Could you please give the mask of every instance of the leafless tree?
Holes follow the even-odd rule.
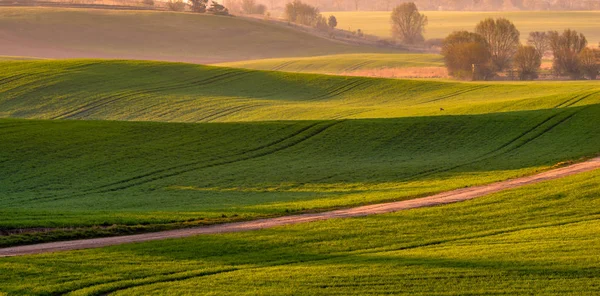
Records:
[[[534,47],[540,56],[543,57],[550,48],[549,39],[549,35],[545,32],[531,32],[527,40],[527,44]]]
[[[514,64],[517,71],[521,80],[532,80],[537,78],[539,69],[542,61],[542,57],[536,48],[532,46],[519,46],[514,58]]]
[[[424,39],[423,35],[425,26],[427,25],[428,21],[427,17],[419,12],[414,2],[407,2],[409,3],[404,3],[396,7],[392,12],[391,20],[392,24],[392,33],[395,39],[400,39],[403,43],[412,44],[423,41]]]
[[[580,68],[583,74],[592,80],[596,79],[600,71],[600,50],[588,48],[584,48],[579,54],[579,62]]]
[[[495,71],[502,71],[506,69],[511,65],[512,59],[516,53],[520,43],[520,33],[512,22],[504,18],[500,18],[495,20],[491,17],[480,22],[476,27],[475,31],[487,41],[490,49],[492,64]]]
[[[551,47],[554,56],[553,69],[557,75],[568,75],[573,79],[577,79],[581,78],[581,74],[578,55],[587,45],[587,40],[585,36],[573,30],[567,29],[561,34],[555,31],[549,32],[550,47]]]

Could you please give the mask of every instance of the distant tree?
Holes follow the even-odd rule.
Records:
[[[408,2],[400,5],[393,9],[391,17],[393,38],[401,40],[403,43],[410,44],[424,41],[423,33],[428,21],[427,17],[423,14],[420,14],[418,9],[414,2]]]
[[[480,80],[484,80],[491,77],[491,71],[489,70],[491,58],[489,47],[486,40],[482,36],[478,34],[465,31],[459,31],[451,34],[444,39],[442,46],[442,53],[448,71],[451,76],[463,79]]]
[[[186,2],[185,4],[182,0],[169,0],[166,4],[167,9],[171,11],[184,11],[186,6]]]
[[[581,78],[581,70],[579,66],[579,54],[587,45],[587,40],[585,36],[573,30],[567,29],[561,34],[555,31],[549,32],[550,47],[552,50],[554,58],[553,65],[553,69],[557,75],[568,75],[573,79],[577,79]]]
[[[475,28],[475,32],[482,36],[488,43],[492,61],[493,71],[502,71],[509,68],[520,44],[520,33],[516,28],[513,23],[506,19],[500,18],[495,20],[492,18],[487,18],[479,23]]]
[[[534,47],[537,51],[540,56],[543,57],[550,48],[549,39],[549,35],[545,32],[531,32],[527,40],[527,44]]]
[[[328,31],[330,28],[328,24],[328,20],[323,16],[320,13],[319,15],[314,26],[316,28],[319,30],[324,31]]]
[[[154,0],[144,0],[141,2],[145,5],[152,6],[156,5],[155,4]]]
[[[294,23],[297,23],[308,26],[315,26],[320,18],[320,14],[317,8],[304,3],[298,0],[294,0],[293,2],[287,4],[285,8],[285,15],[287,20]]]
[[[361,1],[362,0],[353,0],[355,6],[355,10],[358,11],[359,9],[359,5]]]
[[[332,29],[336,28],[338,24],[337,20],[335,16],[331,15],[328,20],[328,26]]]
[[[578,58],[581,72],[591,80],[595,80],[599,74],[600,70],[600,50],[588,48],[584,48],[579,54]]]
[[[189,2],[190,10],[197,13],[205,13],[207,9],[207,6],[208,0],[189,0]]]
[[[212,1],[210,8],[207,9],[207,13],[208,12],[215,15],[229,15],[229,13],[228,9],[224,6],[220,4],[215,1]]]
[[[532,80],[538,78],[538,72],[540,68],[542,60],[542,56],[541,56],[536,48],[532,46],[519,46],[514,58],[514,64],[516,68],[519,75],[520,80]]]

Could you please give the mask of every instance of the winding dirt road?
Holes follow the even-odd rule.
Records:
[[[498,192],[523,186],[556,179],[594,170],[600,169],[600,157],[587,161],[544,172],[536,175],[514,179],[481,186],[460,189],[442,193],[423,198],[364,206],[327,212],[306,214],[267,219],[217,225],[152,233],[133,235],[59,242],[23,246],[0,249],[0,257],[18,256],[63,251],[96,248],[129,243],[134,243],[175,238],[180,238],[200,235],[249,231],[280,226],[338,218],[360,217],[369,215],[389,213],[404,210],[453,203],[468,200]]]

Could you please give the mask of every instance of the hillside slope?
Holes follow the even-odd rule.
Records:
[[[308,73],[332,74],[347,75],[357,75],[367,76],[371,71],[392,70],[396,71],[389,74],[402,75],[410,75],[412,71],[405,71],[411,69],[422,72],[427,70],[440,72],[439,68],[444,67],[442,55],[433,54],[414,54],[405,53],[401,54],[351,54],[296,58],[287,58],[254,60],[217,64],[219,66],[261,70]],[[445,67],[441,70],[445,72]]]
[[[175,61],[206,63],[280,57],[307,56],[342,53],[377,52],[378,49],[347,45],[318,37],[289,28],[260,21],[241,18],[183,13],[141,11],[119,11],[49,8],[0,8],[0,55],[41,57],[46,58],[116,58]]]
[[[38,120],[0,119],[0,201],[3,205],[0,226],[4,228],[155,224],[188,221],[217,221],[254,218],[262,216],[410,198],[441,191],[501,180],[545,169],[557,163],[598,153],[599,84],[595,82],[558,83],[457,83],[358,78],[256,71],[169,63],[82,61],[28,61],[2,62],[6,72],[0,81],[0,116],[36,119],[88,119],[84,120]],[[186,124],[173,121],[221,121],[217,123]],[[121,121],[164,121],[160,122],[125,122]]]
[[[5,71],[0,74],[0,117],[42,119],[132,120],[141,121],[194,122],[217,122],[283,120],[317,120],[455,115],[546,109],[594,104],[600,99],[600,82],[534,83],[465,83],[398,80],[256,71],[171,63],[118,61],[82,60],[78,61],[15,61],[0,62]]]

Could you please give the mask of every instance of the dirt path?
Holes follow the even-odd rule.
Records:
[[[552,170],[531,176],[514,179],[481,186],[460,189],[442,193],[423,198],[357,207],[320,213],[307,214],[227,224],[143,234],[103,238],[58,242],[0,249],[0,257],[18,256],[53,252],[94,248],[123,244],[175,238],[180,238],[198,235],[248,231],[279,226],[317,221],[338,218],[356,217],[394,212],[404,210],[453,203],[468,200],[498,192],[540,182],[557,179],[593,170],[600,169],[600,157],[587,161]]]

